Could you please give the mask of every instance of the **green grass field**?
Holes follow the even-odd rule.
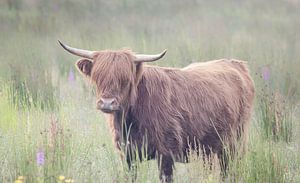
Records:
[[[168,48],[167,55],[161,60],[152,64],[171,67],[182,67],[191,63],[223,58],[233,58],[247,61],[256,86],[256,100],[249,132],[248,150],[242,157],[231,160],[227,178],[222,178],[217,162],[211,169],[201,158],[191,155],[193,160],[190,164],[176,163],[176,167],[174,180],[179,183],[202,182],[206,183],[221,182],[273,183],[290,182],[300,182],[300,55],[300,0],[247,0],[243,1],[229,0],[224,1],[218,0],[207,1],[201,0],[174,1],[118,0],[82,0],[6,0],[0,2],[0,161],[0,182],[33,183],[74,182],[78,183],[93,182],[131,182],[131,177],[128,173],[126,163],[121,161],[113,146],[110,134],[102,113],[96,110],[94,88],[76,70],[74,64],[77,58],[66,53],[57,43],[58,39],[75,47],[93,50],[129,48],[138,53],[156,53]],[[157,163],[153,161],[138,163],[138,174],[136,182],[159,182]]]

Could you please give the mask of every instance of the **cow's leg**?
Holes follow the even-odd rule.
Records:
[[[228,164],[229,160],[228,153],[223,150],[222,152],[218,153],[218,157],[220,165],[222,175],[225,176],[226,176],[227,172]]]
[[[173,173],[174,161],[172,157],[170,156],[163,156],[159,158],[158,157],[158,161],[160,173],[160,181],[163,183],[169,183],[173,182]]]

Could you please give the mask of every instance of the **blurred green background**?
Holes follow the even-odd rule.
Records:
[[[113,150],[101,153],[94,149],[111,139],[102,117],[96,113],[92,88],[75,69],[74,64],[78,58],[67,53],[58,45],[58,39],[74,47],[93,50],[129,48],[138,53],[153,54],[168,48],[167,55],[161,60],[152,64],[171,67],[183,67],[193,62],[200,62],[223,58],[233,58],[248,61],[252,76],[255,82],[257,92],[255,112],[252,125],[251,136],[259,136],[259,145],[253,145],[258,139],[249,142],[256,151],[269,156],[257,156],[250,154],[243,165],[235,165],[242,171],[241,176],[248,177],[242,182],[282,182],[299,180],[296,175],[299,159],[292,155],[283,159],[286,148],[292,148],[292,154],[299,150],[299,113],[297,109],[300,97],[300,1],[296,0],[209,0],[162,1],[158,0],[84,0],[1,0],[0,5],[0,129],[2,151],[0,151],[6,171],[2,170],[0,182],[10,182],[20,175],[26,175],[31,182],[39,181],[52,182],[60,172],[75,177],[82,182],[95,182],[91,179],[85,180],[83,175],[69,168],[73,166],[88,174],[90,169],[80,168],[71,161],[75,158],[81,159],[80,163],[84,165],[85,159],[81,156],[92,158],[97,151],[100,156],[110,154]],[[51,139],[51,135],[41,136],[38,133],[53,127],[52,123],[59,123],[65,130],[69,130],[75,139],[67,141],[71,144],[78,143],[88,145],[93,150],[85,155],[82,151],[87,147],[82,145],[80,150],[73,150],[75,155],[69,159],[68,166],[54,166],[47,172],[36,169],[36,165],[25,162],[35,158],[35,150],[29,151],[23,149],[47,148],[47,141],[36,142],[32,139]],[[277,152],[280,160],[288,163],[277,169],[269,158],[273,157],[272,152]],[[269,140],[275,137],[289,143],[284,145],[273,144]],[[146,183],[151,175],[146,168],[144,176],[140,180]],[[177,175],[177,182],[193,182],[194,179],[182,179]],[[264,162],[266,157],[269,163],[256,167],[252,163]],[[267,153],[263,150],[265,143],[273,147]],[[6,152],[23,152],[9,158]],[[108,169],[109,163],[103,163],[98,170]],[[20,149],[14,149],[13,144],[20,139]],[[205,180],[213,182],[217,180],[207,176]],[[98,141],[91,140],[98,136],[104,137]],[[27,172],[23,167],[35,167]],[[112,169],[108,177],[114,177]],[[17,162],[22,162],[25,164],[19,167]],[[96,177],[101,177],[98,173],[92,173]],[[112,182],[112,179],[107,178],[106,181]],[[66,136],[58,136],[64,140]]]
[[[299,33],[300,25],[299,1],[292,0],[270,1],[220,1],[216,0],[210,1],[193,0],[183,1],[157,1],[113,0],[109,1],[93,0],[82,1],[76,0],[55,0],[51,1],[43,0],[8,0],[0,2],[1,38],[1,56],[1,79],[12,81],[18,92],[29,92],[28,95],[32,95],[34,101],[40,98],[52,107],[57,96],[58,83],[61,77],[66,77],[73,68],[73,64],[76,58],[65,53],[57,44],[57,38],[76,47],[95,50],[108,49],[117,49],[128,47],[139,53],[156,53],[166,48],[168,49],[168,53],[164,60],[156,63],[165,66],[174,66],[181,67],[193,62],[224,58],[234,58],[248,61],[253,75],[261,73],[261,69],[266,66],[271,70],[270,79],[275,88],[279,88],[287,95],[299,95],[300,60],[300,37]]]

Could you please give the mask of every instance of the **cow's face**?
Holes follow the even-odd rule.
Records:
[[[157,60],[163,57],[166,51],[156,55],[140,55],[132,53],[130,50],[125,50],[113,51],[109,50],[103,51],[90,51],[73,48],[66,45],[60,43],[62,47],[71,53],[85,58],[76,61],[76,66],[81,73],[91,79],[96,86],[97,92],[97,109],[98,109],[106,113],[112,113],[124,109],[130,105],[133,105],[136,99],[136,95],[137,85],[140,79],[142,71],[142,62],[148,62]]]
[[[137,81],[139,80],[140,74],[138,74],[137,69],[139,68],[133,61],[134,59],[130,51],[123,50],[121,51],[103,51],[98,53],[95,57],[92,67],[90,75],[91,79],[95,83],[97,91],[97,108],[102,111],[106,113],[111,113],[123,109],[129,105],[133,99],[135,93]]]

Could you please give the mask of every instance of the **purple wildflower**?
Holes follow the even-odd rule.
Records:
[[[44,151],[40,149],[36,154],[36,161],[38,166],[43,166],[45,162],[45,156]]]
[[[70,69],[69,73],[68,78],[69,83],[73,83],[71,82],[75,81],[75,76],[73,70],[74,69]]]
[[[263,80],[267,82],[271,81],[270,80],[271,71],[269,66],[265,66],[263,67],[262,67],[261,71]]]

